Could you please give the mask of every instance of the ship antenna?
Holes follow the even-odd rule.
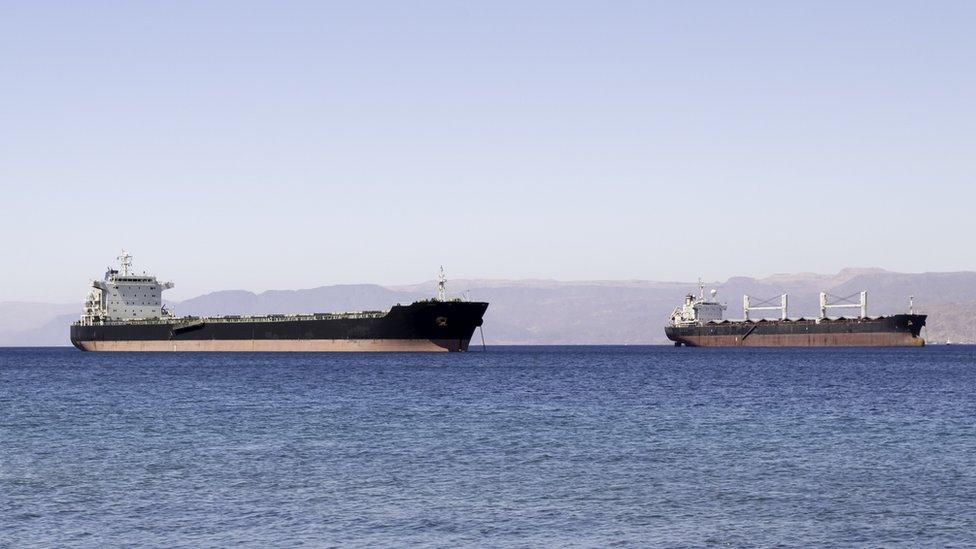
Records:
[[[122,269],[122,275],[127,277],[130,273],[130,270],[132,266],[132,255],[123,249],[120,254],[117,258],[120,262]]]
[[[703,281],[701,277],[699,277],[698,281],[699,285],[700,295],[700,300],[704,302],[704,285]]]
[[[446,291],[446,283],[447,281],[443,266],[441,264],[437,280],[437,297],[438,301],[445,301]]]

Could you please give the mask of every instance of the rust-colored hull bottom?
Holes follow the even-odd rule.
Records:
[[[924,345],[924,339],[908,333],[848,333],[846,334],[787,334],[749,335],[744,338],[740,335],[721,335],[683,336],[676,338],[676,342],[688,346],[713,347],[920,347]]]
[[[113,341],[75,341],[75,346],[85,351],[124,352],[447,352],[468,351],[469,339],[307,339],[303,340],[177,340]]]

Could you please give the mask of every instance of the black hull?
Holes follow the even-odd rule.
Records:
[[[71,341],[78,349],[100,351],[438,351],[465,351],[488,306],[480,302],[443,302],[429,301],[394,307],[385,315],[359,318],[309,318],[281,317],[277,319],[180,318],[167,322],[136,322],[89,325],[74,324],[71,328]]]
[[[895,347],[924,345],[924,340],[919,336],[927,315],[900,314],[885,317],[861,319],[789,320],[764,320],[755,322],[729,321],[707,324],[703,326],[675,327],[670,326],[665,329],[667,337],[677,345],[702,346],[833,347],[877,346]]]

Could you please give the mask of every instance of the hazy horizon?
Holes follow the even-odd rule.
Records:
[[[491,303],[484,318],[491,342],[510,344],[637,344],[667,341],[661,327],[686,294],[697,291],[697,282],[638,281],[450,280],[447,296]],[[871,269],[853,269],[846,272],[824,275],[807,273],[773,275],[759,279],[739,277],[718,281],[706,281],[706,290],[717,289],[719,302],[727,304],[726,318],[741,318],[741,295],[749,295],[758,300],[789,292],[791,317],[819,315],[818,294],[823,290],[839,299],[868,289],[869,315],[893,314],[907,311],[910,306],[927,317],[925,337],[937,341],[972,342],[976,336],[976,272],[911,274]],[[178,315],[214,316],[229,315],[290,314],[331,311],[384,310],[397,303],[409,303],[436,295],[434,280],[422,283],[386,286],[364,285],[341,286],[325,285],[312,288],[281,288],[269,292],[225,291],[190,296],[168,295],[169,310]],[[0,346],[64,345],[68,341],[67,325],[78,319],[83,304],[77,299],[62,303],[50,304],[0,302]]]
[[[480,5],[440,3],[136,4],[51,2],[0,5],[0,66],[7,77],[0,91],[0,181],[5,192],[0,301],[78,302],[124,246],[135,256],[135,266],[178,284],[166,297],[182,299],[221,289],[287,289],[346,283],[408,284],[431,279],[441,263],[452,279],[691,280],[806,272],[833,273],[851,265],[875,265],[897,272],[976,270],[968,235],[975,233],[971,159],[976,129],[975,3],[688,4],[547,2]]]
[[[357,282],[326,282],[300,287],[268,287],[257,288],[229,287],[206,289],[197,293],[178,292],[179,284],[164,293],[164,299],[169,302],[177,302],[222,292],[248,292],[257,295],[267,292],[281,292],[313,290],[319,288],[345,286],[376,286],[397,290],[401,289],[422,290],[424,286],[430,286],[431,296],[436,293],[436,277],[432,276],[425,280],[396,282],[378,282],[366,280]],[[527,285],[552,283],[557,285],[592,284],[624,285],[634,283],[687,285],[689,292],[697,288],[698,278],[685,280],[640,278],[620,279],[517,278],[495,278],[473,277],[456,278],[448,277],[448,295],[462,295],[467,291],[469,282],[506,284],[510,283]],[[800,272],[789,273],[785,272],[756,275],[733,275],[716,279],[701,278],[702,282],[708,287],[725,284],[740,279],[747,279],[759,282],[778,283],[781,278],[798,282],[811,278],[835,279],[846,280],[845,273],[852,272],[858,274],[884,273],[902,275],[954,274],[976,272],[967,270],[939,272],[935,271],[909,272],[896,271],[877,267],[846,267],[832,273]],[[38,303],[60,305],[85,300],[83,296],[60,301],[12,299],[0,300],[0,303]],[[157,275],[160,280],[175,281],[147,270],[148,274]],[[142,273],[143,269],[134,269],[135,272]]]

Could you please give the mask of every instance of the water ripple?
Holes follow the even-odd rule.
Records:
[[[499,348],[459,355],[92,354],[60,349],[0,349],[0,546],[100,547],[126,545],[190,547],[235,545],[337,547],[489,545],[502,547],[683,546],[973,545],[976,538],[976,349],[964,347],[893,350],[728,350],[612,347]]]

